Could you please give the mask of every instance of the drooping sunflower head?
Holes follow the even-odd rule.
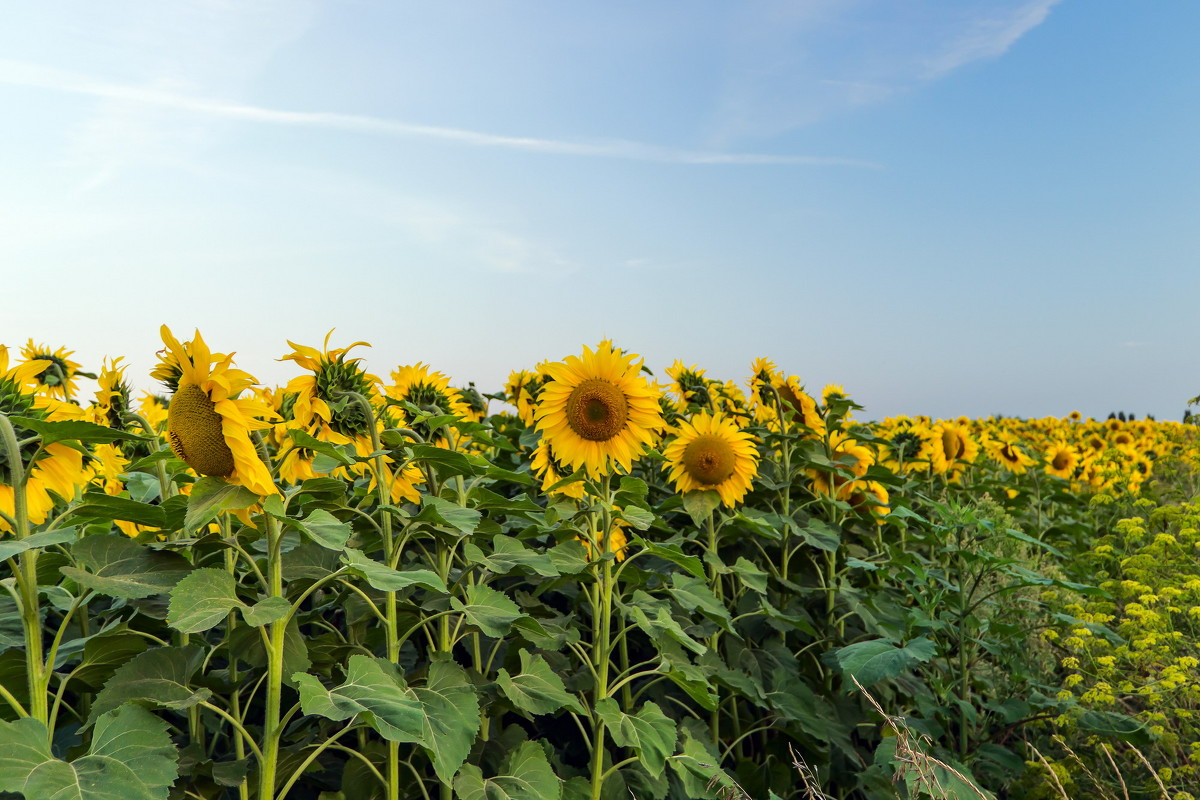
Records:
[[[62,347],[54,350],[43,344],[35,344],[31,338],[20,352],[27,362],[38,361],[41,366],[32,378],[39,392],[53,398],[68,399],[74,397],[77,392],[75,377],[80,374],[80,365],[68,358],[75,353]]]
[[[689,408],[694,406],[701,410],[713,410],[713,381],[705,377],[705,371],[694,365],[686,367],[681,360],[677,360],[665,371],[672,380],[669,388],[676,400],[675,404],[678,411],[687,412]]]
[[[461,400],[468,410],[467,418],[476,422],[481,422],[487,414],[487,401],[483,396],[476,388],[474,382],[468,382],[468,386],[464,389],[458,389]]]
[[[251,438],[251,431],[268,428],[271,424],[256,418],[275,416],[274,412],[254,396],[238,397],[256,382],[246,373],[233,367],[229,355],[215,362],[199,331],[186,347],[174,337],[165,324],[160,330],[167,352],[159,368],[170,367],[177,376],[177,387],[168,406],[167,439],[176,455],[200,475],[219,477],[248,488],[261,496],[277,493],[271,474],[260,458]]]
[[[449,378],[440,372],[436,372],[422,362],[412,365],[399,366],[391,372],[393,384],[385,387],[386,394],[395,400],[410,404],[427,414],[452,414],[465,418],[469,417],[470,411],[458,390],[450,387]]]
[[[814,399],[807,394],[796,376],[789,376],[785,379],[780,376],[776,378],[773,385],[785,415],[794,423],[808,429],[814,436],[824,436],[826,425]]]
[[[745,394],[737,384],[731,380],[726,381],[715,385],[716,397],[715,410],[731,418],[740,425],[748,424],[753,417],[753,413],[750,407]]]
[[[750,389],[751,400],[755,409],[755,419],[761,422],[774,418],[776,414],[775,409],[776,400],[773,387],[776,381],[782,377],[777,367],[771,360],[764,358],[758,358],[751,363],[751,375],[747,382]]]
[[[678,492],[713,490],[717,492],[723,504],[730,508],[742,500],[751,487],[757,468],[758,454],[751,435],[740,429],[734,421],[720,414],[701,412],[678,424],[679,435],[663,450],[666,461],[664,467]]]
[[[95,394],[95,402],[92,413],[95,422],[116,429],[124,429],[127,424],[127,415],[132,411],[131,388],[125,377],[126,365],[122,365],[123,357],[105,360],[97,378],[98,389]]]
[[[541,480],[541,490],[548,495],[553,496],[557,495],[579,500],[584,494],[584,486],[581,481],[577,481],[553,488],[559,482],[573,474],[573,470],[556,458],[547,440],[542,438],[534,450],[531,463],[532,470]]]
[[[627,472],[648,446],[654,445],[665,422],[659,408],[659,392],[641,373],[641,360],[632,354],[627,355],[603,341],[595,351],[585,347],[582,356],[572,356],[546,367],[551,380],[543,387],[535,414],[536,424],[559,458],[573,470],[583,468],[595,478],[610,473],[616,465]]]
[[[525,425],[530,427],[534,425],[534,414],[538,397],[544,382],[544,378],[539,371],[518,370],[511,373],[503,390],[508,402],[516,407],[518,416]]]
[[[291,404],[290,417],[299,427],[308,428],[318,421],[317,429],[323,430],[327,428],[343,436],[351,438],[370,436],[371,416],[361,403],[352,401],[349,393],[359,394],[374,406],[379,398],[377,387],[380,380],[360,367],[361,358],[346,358],[349,351],[358,346],[371,346],[365,342],[355,342],[344,348],[329,349],[329,340],[332,330],[327,335],[321,350],[287,341],[294,350],[279,360],[292,360],[313,374],[295,377],[285,389],[284,395]]]
[[[9,352],[6,346],[0,344],[0,412],[8,416],[44,418],[45,414],[40,405],[34,389],[36,375],[47,367],[44,361],[28,361],[9,367]],[[36,441],[29,437],[22,436],[22,429],[17,428],[18,440],[29,438],[29,442],[20,448],[23,456],[32,457],[37,450]],[[12,481],[8,473],[8,459],[0,456],[0,485],[11,485]]]

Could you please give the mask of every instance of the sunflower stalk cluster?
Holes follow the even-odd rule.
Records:
[[[1050,773],[1063,781],[1054,735],[1086,754],[1086,737],[1107,736],[1164,764],[1193,740],[1182,713],[1172,728],[1149,709],[1200,675],[1179,641],[1188,584],[1172,590],[1142,557],[1165,558],[1196,536],[1188,491],[1200,462],[1194,426],[1140,421],[893,418],[867,424],[842,386],[810,394],[800,379],[759,358],[743,385],[676,361],[660,385],[638,357],[609,343],[516,372],[497,394],[459,388],[424,363],[397,366],[382,380],[348,347],[288,345],[298,375],[281,387],[264,388],[198,334],[182,341],[164,326],[156,378],[168,394],[136,397],[120,357],[104,361],[87,402],[71,352],[28,343],[19,362],[0,346],[0,739],[0,792],[37,799],[56,796],[159,798],[509,798],[519,800],[804,796],[791,767],[798,753],[829,797],[891,799],[906,765],[863,687],[919,734],[962,791],[1038,793]],[[1161,691],[1151,696],[1116,676],[1153,664]],[[1194,777],[1185,757],[1165,779],[1182,791]],[[1083,552],[1107,573],[1097,586],[1075,555]]]

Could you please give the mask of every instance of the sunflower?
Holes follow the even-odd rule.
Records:
[[[599,543],[599,548],[601,555],[607,552],[613,552],[617,562],[625,560],[625,552],[628,542],[625,532],[626,525],[623,521],[613,518],[612,527],[605,541]],[[581,541],[586,551],[586,557],[588,561],[593,561],[593,549],[590,535],[574,537],[576,541]]]
[[[1025,453],[1017,443],[1015,435],[1003,433],[1000,437],[988,443],[988,448],[994,458],[998,462],[1010,472],[1015,475],[1022,475],[1035,463],[1034,459]]]
[[[614,348],[605,340],[594,351],[585,346],[583,356],[569,356],[563,361],[547,365],[546,370],[552,380],[543,387],[535,416],[537,425],[557,456],[574,471],[583,468],[594,478],[607,474],[616,466],[627,472],[648,446],[653,446],[664,423],[659,407],[659,393],[641,373],[642,360]]]
[[[163,325],[160,332],[167,350],[154,374],[158,377],[165,369],[177,386],[168,407],[167,439],[176,455],[200,475],[220,477],[265,496],[278,493],[269,471],[260,458],[250,435],[251,431],[269,428],[270,424],[254,417],[271,417],[275,414],[257,398],[236,396],[255,382],[250,375],[233,367],[229,355],[215,361],[198,330],[192,341],[184,345],[175,338],[167,326]]]
[[[1079,462],[1079,455],[1075,449],[1061,439],[1050,447],[1045,455],[1045,470],[1048,474],[1067,479],[1073,477],[1075,469]]]
[[[773,389],[774,384],[782,377],[777,367],[771,360],[764,358],[758,358],[751,363],[751,376],[746,383],[749,387],[756,421],[764,423],[776,418],[776,400]]]
[[[810,431],[813,436],[822,437],[826,430],[826,426],[815,401],[805,390],[796,376],[789,376],[785,379],[777,378],[773,385],[785,414],[791,417],[792,421]]]
[[[77,388],[74,380],[80,369],[80,364],[70,360],[69,356],[73,355],[75,351],[67,351],[63,346],[54,351],[42,344],[35,344],[31,338],[20,352],[28,362],[36,361],[42,363],[39,371],[33,375],[33,379],[41,392],[51,397],[69,400],[76,394]]]
[[[125,359],[118,357],[114,359],[105,359],[97,379],[98,388],[95,394],[95,400],[89,411],[89,421],[123,431],[126,425],[126,415],[131,409],[131,387],[125,379],[126,366],[120,363]]]
[[[574,499],[581,499],[584,494],[583,481],[576,481],[562,486],[555,489],[551,489],[555,484],[570,476],[574,471],[557,460],[547,440],[543,438],[533,452],[531,467],[533,471],[542,481],[541,488],[543,492],[551,496],[558,495]]]
[[[681,413],[686,413],[690,406],[697,406],[703,409],[711,410],[713,406],[712,380],[704,377],[706,371],[695,366],[685,366],[682,361],[677,359],[665,372],[673,381],[668,387],[676,399],[674,409]]]
[[[836,431],[828,438],[831,451],[829,459],[851,474],[851,479],[839,474],[817,469],[810,469],[806,471],[813,483],[812,488],[815,493],[829,495],[836,493],[838,499],[847,499],[854,490],[854,482],[865,475],[868,469],[875,461],[875,457],[871,450],[844,432]]]
[[[753,478],[757,473],[757,455],[751,435],[739,429],[734,421],[719,414],[702,412],[678,423],[678,435],[665,449],[664,470],[668,470],[670,479],[679,493],[709,490],[716,491],[724,505],[732,507],[742,500],[751,487]]]
[[[534,414],[539,393],[543,384],[542,376],[538,373],[525,370],[518,370],[510,373],[508,380],[503,389],[507,401],[516,407],[518,416],[527,427],[532,427],[534,423]]]
[[[933,471],[938,474],[955,473],[960,462],[972,463],[979,453],[979,447],[965,426],[954,422],[941,422],[933,428],[931,439],[933,444],[930,460]]]
[[[369,436],[372,423],[371,414],[357,402],[347,401],[344,394],[350,392],[360,394],[374,407],[380,400],[377,388],[380,380],[359,367],[360,358],[346,358],[348,352],[359,345],[369,347],[369,342],[355,342],[344,348],[328,349],[332,329],[326,336],[321,350],[287,341],[294,350],[279,360],[292,360],[313,374],[298,376],[290,381],[283,391],[289,395],[292,426],[306,430],[318,438],[329,441],[324,431],[330,431],[352,439],[362,436]]]

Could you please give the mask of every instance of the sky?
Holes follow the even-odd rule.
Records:
[[[0,344],[65,346],[90,370],[106,356],[125,356],[134,386],[158,390],[150,377],[164,322],[182,339],[194,330],[268,386],[297,375],[287,340],[318,347],[332,327],[331,347],[367,340],[366,365],[377,375],[416,361],[495,392],[511,371],[562,358],[606,338],[643,357],[658,378],[677,359],[742,383],[754,358],[767,357],[815,391],[837,382],[875,418],[898,414],[1104,417],[1114,410],[1175,420],[1200,389],[1200,59],[1195,58],[1200,5],[1189,0],[1135,3],[1106,0],[779,0],[541,3],[501,0],[419,3],[390,0],[70,0],[11,5],[0,28]]]

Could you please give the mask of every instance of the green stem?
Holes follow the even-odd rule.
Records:
[[[284,644],[287,622],[280,620],[270,624],[267,642],[266,707],[263,728],[263,755],[260,772],[259,800],[276,800],[275,788],[280,746],[282,735],[281,706],[284,653]],[[268,544],[268,575],[269,597],[283,597],[281,546],[282,538],[278,523],[270,514],[265,514]]]
[[[593,552],[602,558],[596,602],[599,619],[593,618],[595,645],[593,652],[596,682],[593,704],[610,697],[609,672],[611,657],[612,602],[614,580],[613,559],[607,552],[607,544],[612,523],[611,515],[612,501],[609,475],[605,475],[602,484],[599,530],[593,529]],[[591,800],[600,800],[602,787],[607,774],[604,769],[606,725],[597,713],[594,720],[593,749],[591,771]]]

